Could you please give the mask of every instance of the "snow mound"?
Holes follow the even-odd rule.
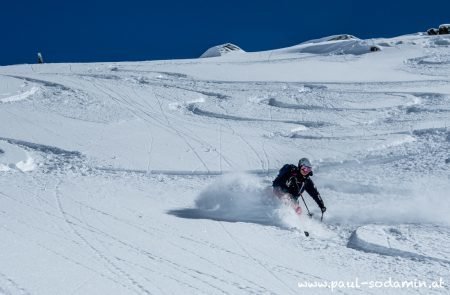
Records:
[[[218,45],[210,48],[201,55],[200,58],[217,57],[233,52],[239,52],[243,53],[246,51],[244,51],[239,47],[233,44],[229,43],[225,43],[225,44]]]
[[[362,40],[350,34],[339,34],[337,35],[333,35],[307,41],[306,41],[300,44],[324,43],[323,42],[335,41],[352,40]]]
[[[359,55],[382,50],[379,46],[374,45],[370,45],[367,41],[363,40],[351,35],[345,34],[339,35],[334,35],[304,42],[298,45],[288,48],[281,50],[287,53],[300,53],[323,54],[348,54]]]
[[[39,91],[39,88],[37,87],[32,87],[32,88],[28,90],[18,94],[3,98],[0,99],[0,102],[5,103],[10,102],[14,102],[26,99],[34,94]]]
[[[2,81],[0,83],[0,103],[9,103],[24,100],[37,93],[41,89],[33,83],[24,82],[20,80],[14,78],[8,77],[2,77]]]
[[[35,160],[24,150],[16,146],[0,141],[0,172],[4,172],[12,170],[18,170],[24,172],[33,171],[36,167]]]
[[[352,234],[348,243],[348,247],[367,252],[377,253],[383,255],[396,256],[422,260],[426,259],[448,263],[450,263],[450,249],[444,245],[449,245],[450,239],[450,229],[447,227],[443,227],[435,225],[420,224],[406,224],[393,226],[385,225],[375,225],[371,224],[357,228]]]

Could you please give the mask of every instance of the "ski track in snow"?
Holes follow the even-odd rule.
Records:
[[[444,227],[441,229],[435,226],[422,226],[413,224],[398,228],[376,225],[372,225],[358,228],[352,234],[349,240],[348,247],[363,251],[386,255],[419,260],[430,260],[450,264],[449,255],[445,251],[440,251],[441,245],[447,243],[448,235],[448,228]],[[436,230],[442,233],[438,236],[443,240],[438,242],[436,241],[430,243],[430,240],[437,237],[432,234]],[[440,255],[422,253],[427,250],[427,245],[432,251],[441,252]],[[426,237],[427,233],[431,233],[431,237]],[[414,232],[418,233],[416,238]]]
[[[6,237],[0,248],[0,294],[93,294],[117,292],[121,294],[329,294],[329,289],[298,289],[297,282],[306,280],[313,281],[351,280],[358,276],[367,280],[414,279],[450,281],[448,270],[450,255],[443,245],[448,244],[448,196],[450,132],[448,127],[450,110],[449,65],[446,39],[430,38],[423,41],[423,54],[401,57],[395,67],[398,77],[381,81],[361,80],[278,81],[266,67],[310,66],[315,61],[318,67],[367,62],[370,56],[279,56],[218,59],[132,63],[24,66],[0,67],[0,208],[1,233]],[[305,194],[305,199],[315,218],[302,221],[265,193],[283,163],[294,163],[303,155],[311,158],[315,166],[315,181],[328,208],[324,224],[318,221],[319,212],[312,199]],[[337,294],[410,294],[409,289],[335,289]],[[237,79],[232,72],[244,67],[267,71],[267,79]],[[447,294],[449,289],[417,289],[416,294]],[[308,239],[302,235],[306,228],[312,233]],[[60,281],[62,270],[68,279]]]

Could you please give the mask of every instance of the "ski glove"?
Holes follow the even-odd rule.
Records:
[[[327,207],[323,206],[320,208],[322,213],[325,213],[326,212],[326,208]]]

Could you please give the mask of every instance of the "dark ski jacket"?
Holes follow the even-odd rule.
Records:
[[[297,166],[290,164],[285,164],[280,170],[278,175],[273,182],[272,186],[286,193],[289,193],[296,201],[302,192],[306,190],[307,192],[314,200],[320,208],[324,208],[324,203],[318,191],[310,177],[314,173],[310,172],[307,176],[303,176]]]

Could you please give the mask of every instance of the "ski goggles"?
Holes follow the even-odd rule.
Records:
[[[300,170],[306,174],[310,173],[311,171],[312,173],[312,167],[304,166],[303,166],[299,169],[302,169]]]

